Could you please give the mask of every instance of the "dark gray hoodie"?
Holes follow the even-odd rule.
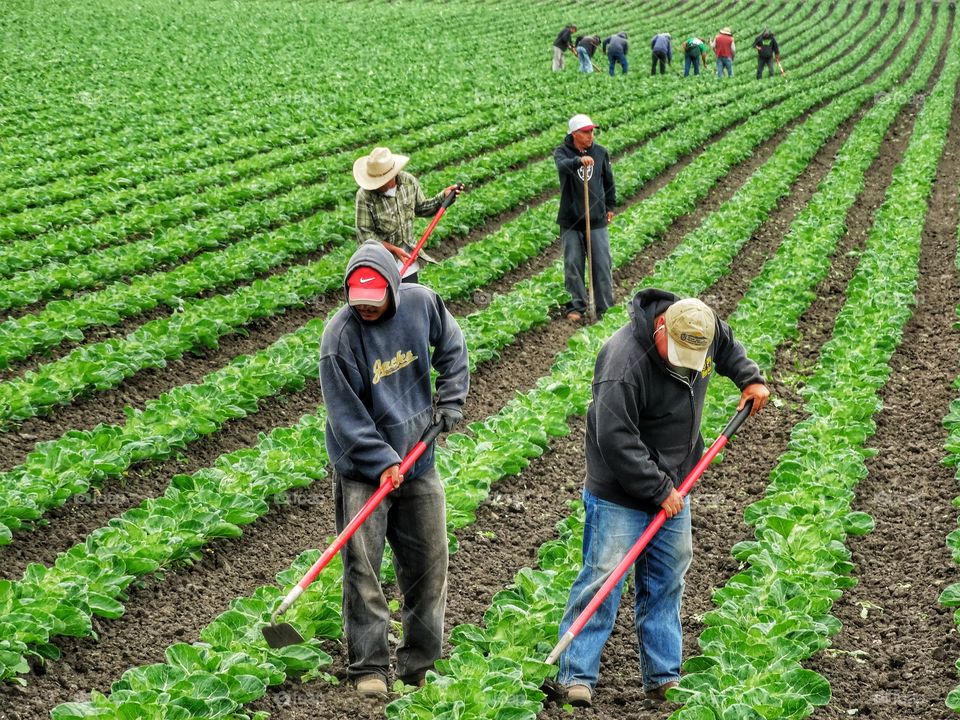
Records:
[[[595,366],[592,401],[588,409],[586,439],[586,487],[594,496],[631,508],[655,512],[702,456],[704,444],[699,430],[707,385],[714,370],[732,379],[741,390],[749,384],[763,382],[758,366],[748,358],[742,344],[735,340],[729,326],[719,319],[703,373],[691,373],[692,379],[686,379],[671,371],[655,349],[653,335],[655,318],[680,298],[663,290],[647,289],[637,294],[630,304],[631,322],[616,332],[600,351]]]
[[[385,469],[401,462],[403,456],[419,441],[432,419],[431,366],[437,370],[436,391],[438,406],[461,408],[468,392],[469,374],[466,345],[461,330],[439,296],[425,286],[400,283],[399,272],[392,254],[377,242],[363,243],[348,263],[344,277],[344,293],[347,278],[358,266],[372,267],[388,279],[389,308],[377,322],[365,322],[349,304],[339,310],[325,327],[321,342],[320,381],[327,412],[326,445],[331,464],[344,476],[376,484]],[[433,446],[429,447],[405,478],[413,480],[433,466]]]

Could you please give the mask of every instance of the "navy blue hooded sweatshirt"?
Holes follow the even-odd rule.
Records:
[[[419,440],[433,419],[431,367],[437,369],[436,392],[438,406],[462,408],[469,386],[467,351],[462,331],[437,294],[422,285],[402,284],[393,255],[377,242],[364,243],[351,258],[345,271],[344,290],[346,294],[346,278],[359,266],[373,267],[388,280],[388,310],[375,322],[365,322],[349,304],[339,310],[327,324],[321,340],[320,381],[327,412],[326,445],[330,461],[339,473],[356,480],[377,484],[383,471],[400,461]],[[434,455],[432,444],[404,477],[409,482],[433,467]]]
[[[692,469],[703,454],[704,443],[699,429],[708,382],[714,371],[731,378],[741,390],[750,384],[764,382],[756,363],[750,360],[726,323],[718,319],[714,339],[708,352],[706,367],[702,373],[691,372],[689,380],[669,369],[656,350],[653,337],[655,318],[680,298],[663,290],[645,289],[636,295],[629,308],[631,322],[616,332],[600,351],[595,366],[592,401],[588,409],[586,439],[586,487],[596,497],[631,508],[653,513]]]

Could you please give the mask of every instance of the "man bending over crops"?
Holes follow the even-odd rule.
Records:
[[[613,303],[611,258],[607,225],[613,220],[615,201],[615,185],[608,150],[594,142],[594,130],[596,126],[587,115],[577,114],[568,121],[568,132],[562,144],[554,153],[561,189],[561,196],[557,219],[564,256],[565,287],[571,298],[565,309],[566,318],[576,323],[580,321],[587,308],[588,299],[585,284],[585,263],[589,252],[592,262],[591,291],[595,299],[596,314],[599,318]]]
[[[445,197],[452,192],[459,195],[463,188],[461,184],[449,185],[439,194],[429,199],[425,197],[417,179],[412,175],[402,170],[409,160],[408,156],[394,154],[386,147],[380,147],[355,161],[352,172],[360,188],[356,195],[356,234],[359,242],[378,241],[395,256],[398,268],[402,266],[416,243],[413,234],[413,220],[415,216],[422,217],[434,215],[440,208]],[[422,249],[417,258],[405,272],[402,282],[418,282],[419,259],[434,262]]]
[[[733,380],[741,390],[740,408],[753,399],[752,414],[761,410],[770,396],[756,363],[749,359],[729,327],[698,299],[681,299],[663,290],[647,289],[637,294],[630,304],[631,322],[619,330],[602,348],[596,362],[586,429],[586,486],[583,492],[586,514],[583,541],[583,567],[572,588],[560,628],[561,639],[661,508],[668,519],[635,563],[635,624],[640,646],[640,665],[643,687],[648,700],[663,701],[667,690],[677,685],[680,676],[682,641],[680,610],[684,577],[693,556],[689,502],[676,489],[703,454],[704,444],[699,431],[707,384],[715,371]],[[560,657],[558,680],[566,689],[566,702],[589,707],[598,676],[601,652],[615,622],[624,579],[617,585]]]
[[[320,381],[327,412],[325,445],[334,470],[336,530],[341,531],[383,483],[395,486],[344,546],[343,616],[349,663],[347,672],[362,697],[386,697],[390,662],[388,635],[390,611],[380,584],[380,568],[386,540],[393,550],[398,585],[403,597],[402,612],[403,639],[396,655],[396,676],[406,684],[419,685],[441,653],[447,582],[448,553],[443,485],[434,466],[433,447],[428,448],[405,476],[398,475],[401,460],[421,438],[432,422],[448,432],[460,421],[469,383],[467,351],[462,331],[437,294],[418,284],[402,284],[392,254],[378,243],[364,243],[351,258],[345,273],[346,304],[325,327],[321,342]],[[437,371],[436,398],[432,400],[431,367]]]

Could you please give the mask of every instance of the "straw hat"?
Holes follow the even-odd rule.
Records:
[[[374,190],[381,187],[397,175],[409,161],[409,157],[393,153],[386,147],[377,147],[369,155],[358,158],[353,165],[353,174],[358,185],[362,188],[368,190]]]
[[[723,28],[719,31],[721,35],[722,34],[728,35],[732,35],[732,31],[730,27],[728,26]]]

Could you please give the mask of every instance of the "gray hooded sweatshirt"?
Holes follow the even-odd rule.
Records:
[[[321,341],[320,382],[327,411],[326,446],[330,461],[339,473],[356,480],[377,484],[382,472],[400,461],[420,439],[432,420],[432,400],[431,367],[437,370],[436,391],[438,406],[462,408],[469,386],[467,350],[461,330],[437,293],[419,284],[402,284],[393,255],[378,243],[363,243],[349,261],[344,277],[344,289],[347,293],[346,278],[359,266],[371,267],[387,278],[389,305],[383,316],[374,323],[364,321],[350,304],[342,307],[326,325]],[[417,478],[435,464],[432,444],[405,476],[407,481]]]
[[[700,426],[707,385],[714,371],[732,379],[741,390],[750,384],[763,382],[758,366],[751,360],[726,323],[718,319],[714,338],[707,355],[707,363],[703,373],[691,372],[689,378],[671,370],[656,351],[653,336],[655,318],[680,298],[663,290],[647,289],[637,294],[630,304],[631,322],[616,332],[600,351],[595,366],[592,401],[588,409],[586,439],[586,487],[594,496],[623,506],[656,513],[671,490],[679,485],[703,454],[704,446]]]

